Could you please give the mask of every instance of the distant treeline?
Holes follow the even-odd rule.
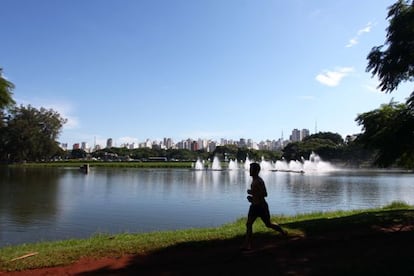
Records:
[[[112,147],[88,153],[81,149],[74,150],[63,152],[59,159],[83,159],[107,161],[138,161],[147,162],[164,160],[167,161],[194,161],[198,159],[205,160],[211,160],[216,156],[222,161],[228,161],[232,160],[245,161],[247,157],[252,160],[262,160],[275,161],[283,159],[288,161],[293,160],[309,159],[310,154],[313,152],[317,154],[324,160],[334,162],[339,162],[346,165],[351,165],[358,166],[362,164],[369,164],[373,158],[373,152],[365,149],[360,145],[349,137],[345,140],[338,134],[330,132],[322,132],[306,137],[303,141],[290,143],[282,149],[278,151],[256,150],[245,147],[238,147],[234,145],[217,146],[213,152],[208,152],[203,150],[193,151],[185,149],[171,149],[149,148],[129,149]]]

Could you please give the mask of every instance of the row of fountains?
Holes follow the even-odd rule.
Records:
[[[275,162],[271,161],[266,161],[262,156],[262,160],[259,163],[262,171],[286,172],[301,173],[323,172],[332,171],[336,168],[328,162],[322,161],[320,157],[315,153],[311,153],[308,161],[302,157],[301,161],[297,160],[293,161],[279,160]],[[221,163],[217,157],[214,157],[213,161],[209,167],[205,161],[198,159],[193,165],[194,170],[223,170]],[[249,170],[250,164],[257,161],[251,160],[247,157],[245,161],[240,163],[236,160],[230,160],[226,169],[229,170]]]

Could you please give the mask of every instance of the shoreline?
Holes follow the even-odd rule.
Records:
[[[31,269],[60,267],[72,265],[80,260],[96,260],[104,258],[122,258],[126,256],[151,255],[155,252],[164,251],[168,252],[173,247],[180,252],[182,245],[186,244],[191,247],[198,245],[194,248],[210,250],[217,249],[215,243],[231,243],[227,249],[239,252],[239,247],[243,240],[245,229],[245,218],[241,218],[235,222],[212,228],[192,229],[134,234],[130,233],[111,235],[99,234],[87,239],[77,239],[10,246],[0,248],[0,275],[7,272]],[[382,208],[373,209],[320,213],[300,214],[293,216],[272,217],[278,223],[289,232],[289,240],[301,239],[313,236],[324,235],[335,235],[335,231],[354,231],[359,228],[376,232],[375,227],[387,225],[391,227],[403,226],[414,231],[414,208],[398,201]],[[268,237],[265,239],[280,241],[280,236],[265,228],[259,220],[255,225],[254,232],[254,237]],[[28,254],[34,254],[21,259],[12,260]]]

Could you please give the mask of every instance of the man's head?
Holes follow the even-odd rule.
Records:
[[[251,163],[250,166],[250,175],[253,176],[257,176],[259,174],[260,170],[261,169],[259,164],[257,163]]]

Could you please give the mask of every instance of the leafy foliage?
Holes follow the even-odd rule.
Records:
[[[367,71],[371,71],[373,75],[379,76],[381,90],[387,92],[391,92],[396,89],[401,82],[406,81],[412,81],[414,74],[414,2],[410,4],[406,1],[402,0],[398,0],[395,4],[390,7],[388,12],[389,26],[387,29],[387,33],[385,45],[373,47],[367,58],[368,62]],[[387,48],[382,50],[386,44]]]
[[[340,158],[343,150],[344,144],[343,138],[339,134],[330,132],[319,132],[319,133],[308,136],[303,141],[290,143],[283,149],[283,157],[287,160],[301,160],[301,158],[308,159],[311,153],[314,152],[321,156],[324,160],[329,160],[337,158]]]
[[[363,125],[363,133],[358,137],[357,142],[369,149],[373,149],[377,150],[377,154],[375,162],[378,166],[387,167],[395,163],[401,166],[414,168],[414,113],[410,110],[406,104],[400,104],[392,101],[388,104],[384,104],[379,108],[359,115],[356,120],[358,124]]]
[[[378,153],[376,160],[377,164],[383,166],[389,166],[394,163],[408,167],[414,167],[414,123],[413,119],[414,115],[414,92],[412,92],[405,104],[400,104],[392,103],[382,106],[378,109],[359,115],[356,120],[360,124],[364,126],[364,131],[359,140],[365,147],[377,149]],[[410,81],[414,81],[414,1],[399,0],[389,8],[388,15],[389,24],[385,44],[379,46],[373,47],[368,56],[368,64],[366,70],[379,78],[381,90],[387,93],[396,90],[401,82]]]
[[[15,103],[13,99],[12,98],[12,91],[14,88],[14,84],[9,81],[2,76],[2,72],[3,70],[4,69],[0,68],[0,110],[1,110],[14,104]]]
[[[7,121],[6,126],[1,129],[0,138],[3,146],[0,150],[1,157],[3,161],[13,162],[28,161],[38,161],[51,158],[60,151],[57,141],[61,128],[66,121],[65,119],[61,118],[60,114],[51,109],[48,110],[44,108],[37,109],[29,105],[26,108],[25,106],[15,107],[9,110],[10,116]]]
[[[4,125],[4,119],[8,119],[5,116],[5,108],[10,107],[15,104],[15,102],[12,97],[12,91],[14,88],[14,84],[9,81],[2,76],[2,68],[0,68],[0,127],[1,129]]]

